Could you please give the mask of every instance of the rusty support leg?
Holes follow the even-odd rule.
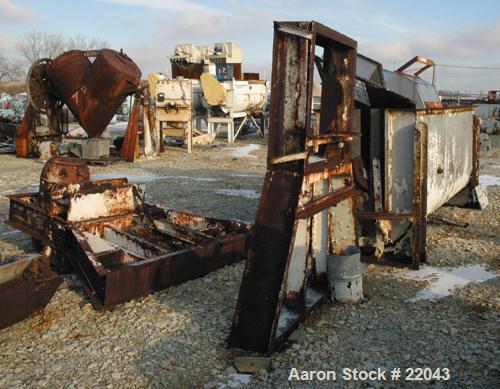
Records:
[[[281,287],[284,281],[290,247],[293,243],[295,218],[294,211],[297,206],[302,182],[302,177],[278,172],[267,172],[259,206],[259,210],[247,260],[244,276],[242,282],[233,325],[230,338],[230,344],[237,347],[265,352],[271,347],[270,342],[276,329],[275,316],[280,297]]]
[[[472,158],[472,171],[470,180],[469,187],[471,191],[479,185],[479,165],[480,143],[480,126],[479,119],[475,114],[473,117],[473,146],[472,153],[473,151]]]
[[[31,154],[31,138],[34,133],[35,129],[35,110],[31,104],[29,104],[25,112],[24,116],[20,125],[16,133],[15,139],[16,153],[16,157],[23,158],[28,158]]]
[[[412,229],[412,267],[418,270],[420,263],[425,262],[426,236],[427,184],[427,126],[423,123],[415,129],[414,136],[414,155],[413,210],[415,217]]]
[[[127,127],[122,147],[120,152],[122,157],[128,162],[132,162],[136,159],[139,140],[139,119],[141,107],[141,103],[140,98],[136,96],[132,110]]]

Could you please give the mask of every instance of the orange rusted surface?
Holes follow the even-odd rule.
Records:
[[[91,63],[84,51],[72,50],[61,54],[47,65],[47,78],[58,93],[62,101],[66,104],[90,137],[99,137],[102,133],[127,96],[136,92],[140,82],[141,72],[135,63],[124,53],[108,49],[102,49],[96,53],[96,59]]]

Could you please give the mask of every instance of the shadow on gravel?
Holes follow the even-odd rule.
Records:
[[[159,314],[155,319],[159,328],[152,341],[139,351],[139,356],[133,363],[133,369],[144,377],[152,387],[197,387],[211,381],[218,381],[230,364],[232,357],[232,351],[225,348],[233,316],[243,268],[243,261],[212,273],[203,278],[188,282],[152,296],[161,307],[168,307],[170,314]]]

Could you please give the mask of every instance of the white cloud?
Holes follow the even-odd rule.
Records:
[[[434,33],[420,34],[407,34],[397,40],[387,42],[381,41],[360,41],[360,51],[382,62],[389,62],[393,60],[404,61],[415,55],[422,55],[438,62],[448,61],[475,62],[484,63],[500,60],[500,22],[490,27],[477,26],[456,30],[452,30],[438,35]]]
[[[15,40],[9,35],[0,31],[0,54],[2,54],[8,56],[13,54],[15,50]]]
[[[341,4],[331,13],[331,5],[322,4],[314,5],[305,18],[303,1],[290,0],[284,8],[282,2],[274,0],[254,0],[251,4],[235,0],[225,0],[217,8],[187,0],[97,0],[111,3],[137,6],[149,9],[153,32],[147,44],[124,45],[145,73],[151,71],[164,71],[170,68],[169,58],[175,45],[189,43],[210,45],[218,41],[234,41],[243,49],[244,71],[259,71],[263,73],[270,73],[272,50],[272,20],[329,19],[326,24],[356,38],[358,33],[359,51],[381,62],[388,69],[399,66],[417,54],[431,58],[438,63],[481,64],[500,62],[498,51],[500,44],[500,23],[492,26],[470,26],[466,28],[447,30],[442,25],[416,30],[411,16],[403,21],[389,13],[383,12],[371,3],[364,0],[346,1],[346,5],[342,7],[343,0],[335,1]],[[443,88],[477,89],[498,88],[500,84],[498,72],[465,71],[458,72],[443,68],[437,68],[438,87]],[[347,20],[362,21],[362,28],[345,26]],[[422,76],[430,77],[432,72],[428,71]]]
[[[0,20],[4,21],[17,22],[31,20],[34,15],[34,11],[29,7],[21,5],[15,3],[11,0],[0,0]]]
[[[216,11],[216,9],[190,1],[184,0],[97,0],[97,1],[116,4],[128,5],[141,7],[148,8],[161,9],[171,11],[180,11],[188,13],[195,12],[193,13],[202,12],[211,12]],[[217,10],[218,13],[224,13],[223,11]]]
[[[359,41],[359,51],[364,54],[380,62],[388,69],[393,69],[393,61],[397,61],[396,68],[414,56],[419,55],[432,59],[437,64],[449,64],[500,67],[500,23],[490,26],[470,26],[465,28],[452,30],[439,34],[430,32],[423,34],[410,34],[399,36],[397,40],[389,41]],[[438,67],[436,71],[437,88],[443,89],[477,91],[500,88],[500,70],[465,69]],[[430,78],[431,70],[423,74],[424,78]]]
[[[450,31],[449,33],[440,35],[433,35],[427,34],[415,40],[410,44],[415,51],[426,51],[429,57],[442,57],[452,59],[462,60],[461,61],[480,58],[483,61],[499,56],[500,42],[500,22],[492,26],[474,26],[462,29]]]
[[[211,45],[216,42],[232,41],[236,43],[242,48],[244,61],[243,71],[257,71],[255,68],[267,70],[266,64],[270,64],[272,53],[272,20],[282,15],[287,15],[287,11],[274,12],[270,10],[262,10],[259,6],[249,5],[241,5],[231,1],[227,10],[222,13],[218,9],[188,10],[180,9],[175,12],[156,12],[151,15],[152,28],[153,32],[148,44],[126,45],[128,54],[139,64],[144,73],[152,71],[164,71],[170,68],[169,56],[173,54],[174,45],[189,43]],[[109,1],[124,1],[143,2],[137,0],[105,0]],[[253,65],[248,65],[251,59]]]

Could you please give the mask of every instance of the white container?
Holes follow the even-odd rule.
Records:
[[[358,302],[363,298],[362,279],[362,268],[360,258],[360,251],[358,247],[353,246],[349,246],[344,255],[327,255],[327,273],[328,281],[331,293],[331,297],[332,301],[337,301],[343,303],[354,303]]]

